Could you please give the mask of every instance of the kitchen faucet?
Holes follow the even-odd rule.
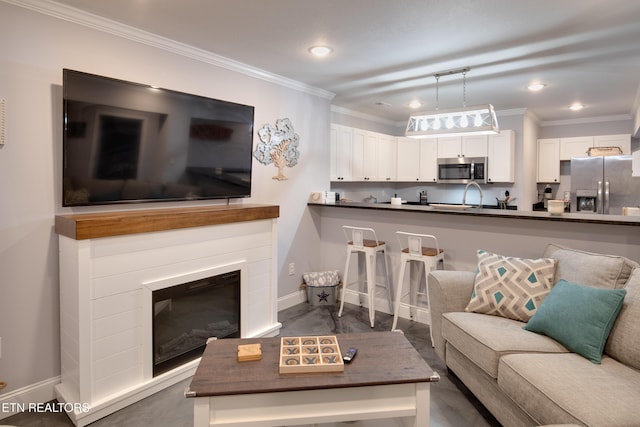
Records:
[[[480,186],[477,182],[473,181],[471,181],[466,185],[464,190],[462,204],[466,206],[466,197],[468,188],[472,185],[474,185],[479,190],[480,196],[480,201],[478,206],[476,207],[481,208],[482,208],[483,204],[482,205],[483,196],[483,192]]]

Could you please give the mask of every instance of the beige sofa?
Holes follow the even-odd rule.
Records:
[[[465,312],[474,288],[475,272],[435,271],[429,275],[429,295],[431,307],[433,340],[436,352],[449,368],[496,418],[504,427],[558,424],[573,424],[597,427],[628,426],[640,426],[640,269],[637,263],[625,258],[579,251],[550,244],[541,257],[556,259],[554,284],[561,279],[593,287],[626,290],[622,306],[606,343],[601,364],[597,364],[567,349],[563,345],[547,336],[523,329],[526,323],[495,315]]]

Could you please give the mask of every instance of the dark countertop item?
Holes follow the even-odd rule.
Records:
[[[394,205],[382,203],[344,202],[345,201],[327,204],[313,203],[308,203],[308,206],[322,206],[331,208],[364,209],[384,210],[406,212],[422,212],[426,214],[438,214],[479,216],[513,218],[533,220],[557,221],[587,223],[610,224],[636,226],[640,226],[640,216],[605,215],[584,213],[565,213],[558,215],[552,215],[545,211],[523,211],[510,209],[504,210],[500,209],[476,208],[469,208],[464,210],[454,209],[438,208],[428,205],[410,204]]]

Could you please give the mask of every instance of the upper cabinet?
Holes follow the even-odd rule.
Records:
[[[626,155],[631,154],[631,134],[620,134],[618,135],[608,135],[594,136],[594,147],[621,147],[622,153]]]
[[[421,159],[420,154],[420,140],[412,138],[408,138],[404,137],[397,140],[397,180],[408,182],[420,180],[420,163]]]
[[[424,139],[420,141],[420,170],[419,181],[426,182],[437,182],[438,174],[437,162],[438,142],[436,139]]]
[[[513,182],[515,174],[514,167],[514,131],[506,130],[497,135],[491,135],[418,139],[392,136],[345,126],[332,124],[330,133],[331,167],[331,181],[382,182],[437,182],[437,159],[445,157],[488,157],[488,181],[493,182]]]
[[[352,158],[353,136],[353,129],[349,127],[332,124],[330,130],[330,179],[333,181],[350,181],[352,178]]]
[[[459,136],[438,138],[438,153],[437,157],[441,158],[470,157],[486,157],[488,148],[488,139],[486,135],[470,135],[468,136]]]
[[[380,134],[378,140],[377,149],[378,153],[378,172],[377,170],[378,181],[396,181],[397,165],[397,138],[391,136]]]
[[[511,130],[503,130],[498,135],[488,135],[488,182],[514,182],[515,178],[515,143],[514,132]]]
[[[573,157],[580,157],[587,156],[589,148],[593,147],[593,142],[594,140],[592,136],[588,136],[586,137],[582,137],[560,138],[560,160],[569,160]]]
[[[330,181],[392,181],[396,179],[396,138],[386,135],[340,125],[332,124],[330,131]]]
[[[631,154],[630,150],[631,138],[630,134],[624,134],[620,135],[611,135],[589,136],[582,137],[560,138],[560,161],[569,160],[573,157],[580,157],[587,156],[590,148],[597,147],[620,147],[623,154]]]
[[[406,182],[437,182],[437,163],[438,149],[437,139],[428,139],[398,138],[397,147],[397,181]]]
[[[537,183],[556,183],[560,182],[560,139],[539,139],[537,142]]]

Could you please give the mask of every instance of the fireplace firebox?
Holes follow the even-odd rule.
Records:
[[[154,377],[201,356],[209,338],[240,338],[240,283],[241,271],[238,270],[157,290],[152,291],[153,315],[152,327],[153,331],[153,373]]]

